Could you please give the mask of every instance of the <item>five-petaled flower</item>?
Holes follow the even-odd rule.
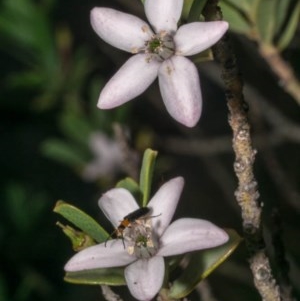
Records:
[[[110,80],[101,91],[98,103],[99,109],[110,109],[118,106],[142,94],[158,76],[160,91],[167,110],[174,119],[188,127],[193,127],[199,120],[202,108],[202,98],[198,72],[196,67],[190,60],[184,57],[199,53],[213,45],[221,38],[228,28],[228,23],[224,21],[206,22],[195,22],[183,25],[177,28],[183,5],[183,0],[145,0],[144,5],[147,18],[152,27],[138,17],[108,8],[94,8],[91,12],[91,23],[94,30],[103,40],[117,48],[134,54],[119,70]]]
[[[164,277],[165,269],[164,257],[182,254],[198,250],[214,247],[225,243],[228,239],[227,233],[210,222],[204,220],[192,218],[182,218],[170,223],[176,208],[184,185],[184,181],[182,177],[177,177],[164,184],[151,199],[147,206],[151,209],[151,216],[143,223],[142,221],[129,229],[128,233],[124,236],[126,249],[118,239],[109,240],[107,243],[102,243],[88,248],[81,251],[71,258],[65,266],[65,270],[69,272],[113,267],[126,266],[124,271],[126,282],[131,293],[137,300],[151,300],[158,292],[162,286]],[[99,201],[99,206],[107,217],[116,228],[122,219],[129,213],[139,208],[132,195],[125,188],[113,188],[102,196]]]

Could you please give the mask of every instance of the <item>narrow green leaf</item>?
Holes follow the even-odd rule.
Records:
[[[117,188],[123,188],[127,190],[133,195],[136,200],[140,200],[142,196],[142,193],[139,187],[138,183],[135,182],[132,178],[128,177],[118,182],[116,185]]]
[[[188,19],[188,23],[192,22],[196,22],[199,21],[200,17],[200,16],[202,13],[203,9],[206,4],[207,0],[194,0],[191,6],[189,13]]]
[[[60,227],[66,236],[70,239],[72,244],[73,250],[77,252],[94,245],[97,243],[90,236],[85,233],[81,231],[75,230],[75,229],[68,225],[64,225],[59,222],[55,223]]]
[[[294,8],[289,16],[289,18],[286,26],[285,27],[283,32],[278,40],[277,44],[276,42],[277,47],[279,50],[283,50],[288,46],[296,31],[297,27],[299,23],[300,15],[300,2],[297,2],[296,6]]]
[[[183,298],[189,294],[199,282],[205,278],[223,262],[227,259],[238,246],[242,239],[234,230],[230,229],[225,231],[229,234],[229,241],[225,244],[221,246],[211,249],[195,252],[191,254],[189,262],[186,268],[178,279],[175,280],[172,285],[169,292],[169,298],[179,299]]]
[[[109,234],[91,217],[76,207],[65,202],[61,200],[57,202],[53,211],[61,215],[66,219],[99,243],[104,242],[109,236]]]
[[[88,270],[76,272],[67,272],[64,278],[65,281],[76,284],[104,285],[117,286],[124,285],[126,284],[124,276],[124,268],[111,268],[107,269],[100,269]]]
[[[183,21],[187,20],[191,9],[192,3],[193,5],[194,0],[184,0],[183,8],[182,11],[181,16],[181,20]]]
[[[253,6],[253,1],[251,0],[222,0],[224,1],[220,1],[220,4],[226,3],[230,5],[235,7],[237,10],[242,11],[243,11],[244,14],[249,14],[252,6]]]
[[[146,149],[144,153],[140,177],[140,191],[141,189],[143,195],[142,206],[146,206],[149,200],[151,188],[155,162],[158,152],[150,149]]]
[[[43,143],[41,149],[41,150],[43,154],[50,158],[58,161],[64,164],[66,164],[72,167],[81,166],[85,165],[86,161],[85,158],[85,154],[75,147],[70,143],[65,142],[61,140],[55,139],[50,139]]]
[[[257,26],[257,30],[259,34],[260,39],[265,43],[268,44],[272,44],[272,42],[276,34],[276,30],[275,32],[276,26],[276,9],[278,2],[278,0],[264,0],[259,2],[259,4],[257,8],[256,21],[255,19]]]
[[[5,84],[11,89],[25,88],[30,87],[39,87],[44,84],[44,79],[45,78],[41,77],[41,73],[36,71],[37,70],[31,71],[33,70],[28,70],[24,71],[20,71],[16,73],[13,73],[7,76],[5,80]]]
[[[65,111],[61,116],[59,123],[61,128],[65,135],[72,139],[80,144],[86,145],[90,136],[90,135],[93,130],[93,128],[90,122],[84,114],[83,109],[79,102],[75,101],[68,103]]]
[[[275,30],[277,34],[282,28],[287,18],[289,18],[289,10],[291,3],[294,0],[287,0],[283,1],[279,1],[277,6],[276,9],[276,19]]]
[[[230,5],[225,2],[221,2],[220,5],[221,8],[223,13],[224,20],[228,21],[230,26],[230,29],[237,32],[238,33],[244,34],[250,36],[252,28],[251,24],[250,23],[247,19],[244,14],[243,14],[237,9],[233,6]]]
[[[82,114],[74,112],[67,112],[69,113],[64,113],[62,119],[61,117],[60,124],[62,129],[65,134],[72,139],[77,142],[84,145],[87,145],[88,139],[89,138],[92,131],[92,128]]]
[[[5,0],[1,2],[0,25],[0,35],[2,39],[4,37],[6,42],[11,42],[15,45],[18,45],[19,52],[26,52],[29,56],[31,60],[38,64],[39,68],[47,68],[43,60],[44,57],[55,59],[52,61],[52,66],[57,64],[54,51],[53,42],[53,36],[47,15],[43,10],[41,5],[34,4],[34,2],[30,1],[15,0],[15,1]],[[23,60],[23,55],[13,51],[13,54],[20,59]],[[39,27],[35,25],[39,23]]]

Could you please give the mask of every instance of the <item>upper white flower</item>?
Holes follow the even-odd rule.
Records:
[[[228,23],[224,21],[208,22],[196,22],[183,25],[177,28],[183,5],[183,0],[145,0],[144,6],[146,15],[152,28],[140,18],[108,8],[94,8],[91,12],[91,23],[94,30],[103,40],[117,48],[134,54],[119,70],[110,80],[101,91],[98,103],[98,107],[102,109],[108,109],[116,107],[142,94],[158,76],[160,90],[166,107],[171,116],[179,122],[189,127],[194,126],[199,120],[202,107],[202,99],[197,68],[190,60],[184,57],[199,53],[216,43],[228,29]]]
[[[182,218],[170,223],[176,208],[184,185],[184,181],[182,177],[177,177],[164,184],[157,192],[150,201],[148,206],[151,210],[151,215],[145,223],[141,222],[131,227],[126,235],[124,233],[126,249],[118,238],[110,240],[106,243],[102,243],[88,248],[81,251],[71,258],[65,266],[65,270],[69,272],[102,268],[125,266],[125,279],[131,293],[137,300],[151,300],[158,292],[162,286],[164,277],[165,266],[163,257],[182,254],[193,251],[214,247],[225,243],[228,239],[228,235],[222,230],[208,221],[190,218]],[[120,188],[116,188],[109,191],[102,196],[99,201],[99,205],[101,209],[116,228],[127,214],[140,208],[133,197],[126,189]]]

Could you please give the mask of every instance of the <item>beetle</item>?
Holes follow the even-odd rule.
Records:
[[[123,243],[124,249],[125,247],[123,233],[126,228],[131,226],[135,221],[145,216],[150,212],[150,208],[146,207],[141,207],[136,210],[132,212],[125,216],[118,226],[105,241],[105,246],[106,248],[107,241],[112,237],[121,238]]]

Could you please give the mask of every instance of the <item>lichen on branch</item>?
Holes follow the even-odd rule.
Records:
[[[262,225],[261,221],[262,205],[259,201],[259,193],[256,180],[253,171],[253,166],[255,159],[256,150],[252,148],[252,143],[250,130],[250,126],[247,115],[248,106],[244,100],[243,91],[243,81],[236,63],[236,58],[231,48],[228,34],[225,34],[221,40],[211,48],[215,58],[221,65],[222,71],[222,78],[224,82],[227,104],[229,111],[229,123],[233,132],[233,136],[232,143],[235,154],[234,170],[238,180],[238,186],[235,192],[235,196],[241,210],[245,240],[249,254],[249,261],[254,279],[254,283],[263,300],[268,301],[272,301],[281,300],[280,295],[279,288],[273,276],[268,256],[266,255],[264,239],[262,232]],[[222,20],[222,15],[217,0],[212,0],[207,2],[204,12],[206,21],[211,21]]]

